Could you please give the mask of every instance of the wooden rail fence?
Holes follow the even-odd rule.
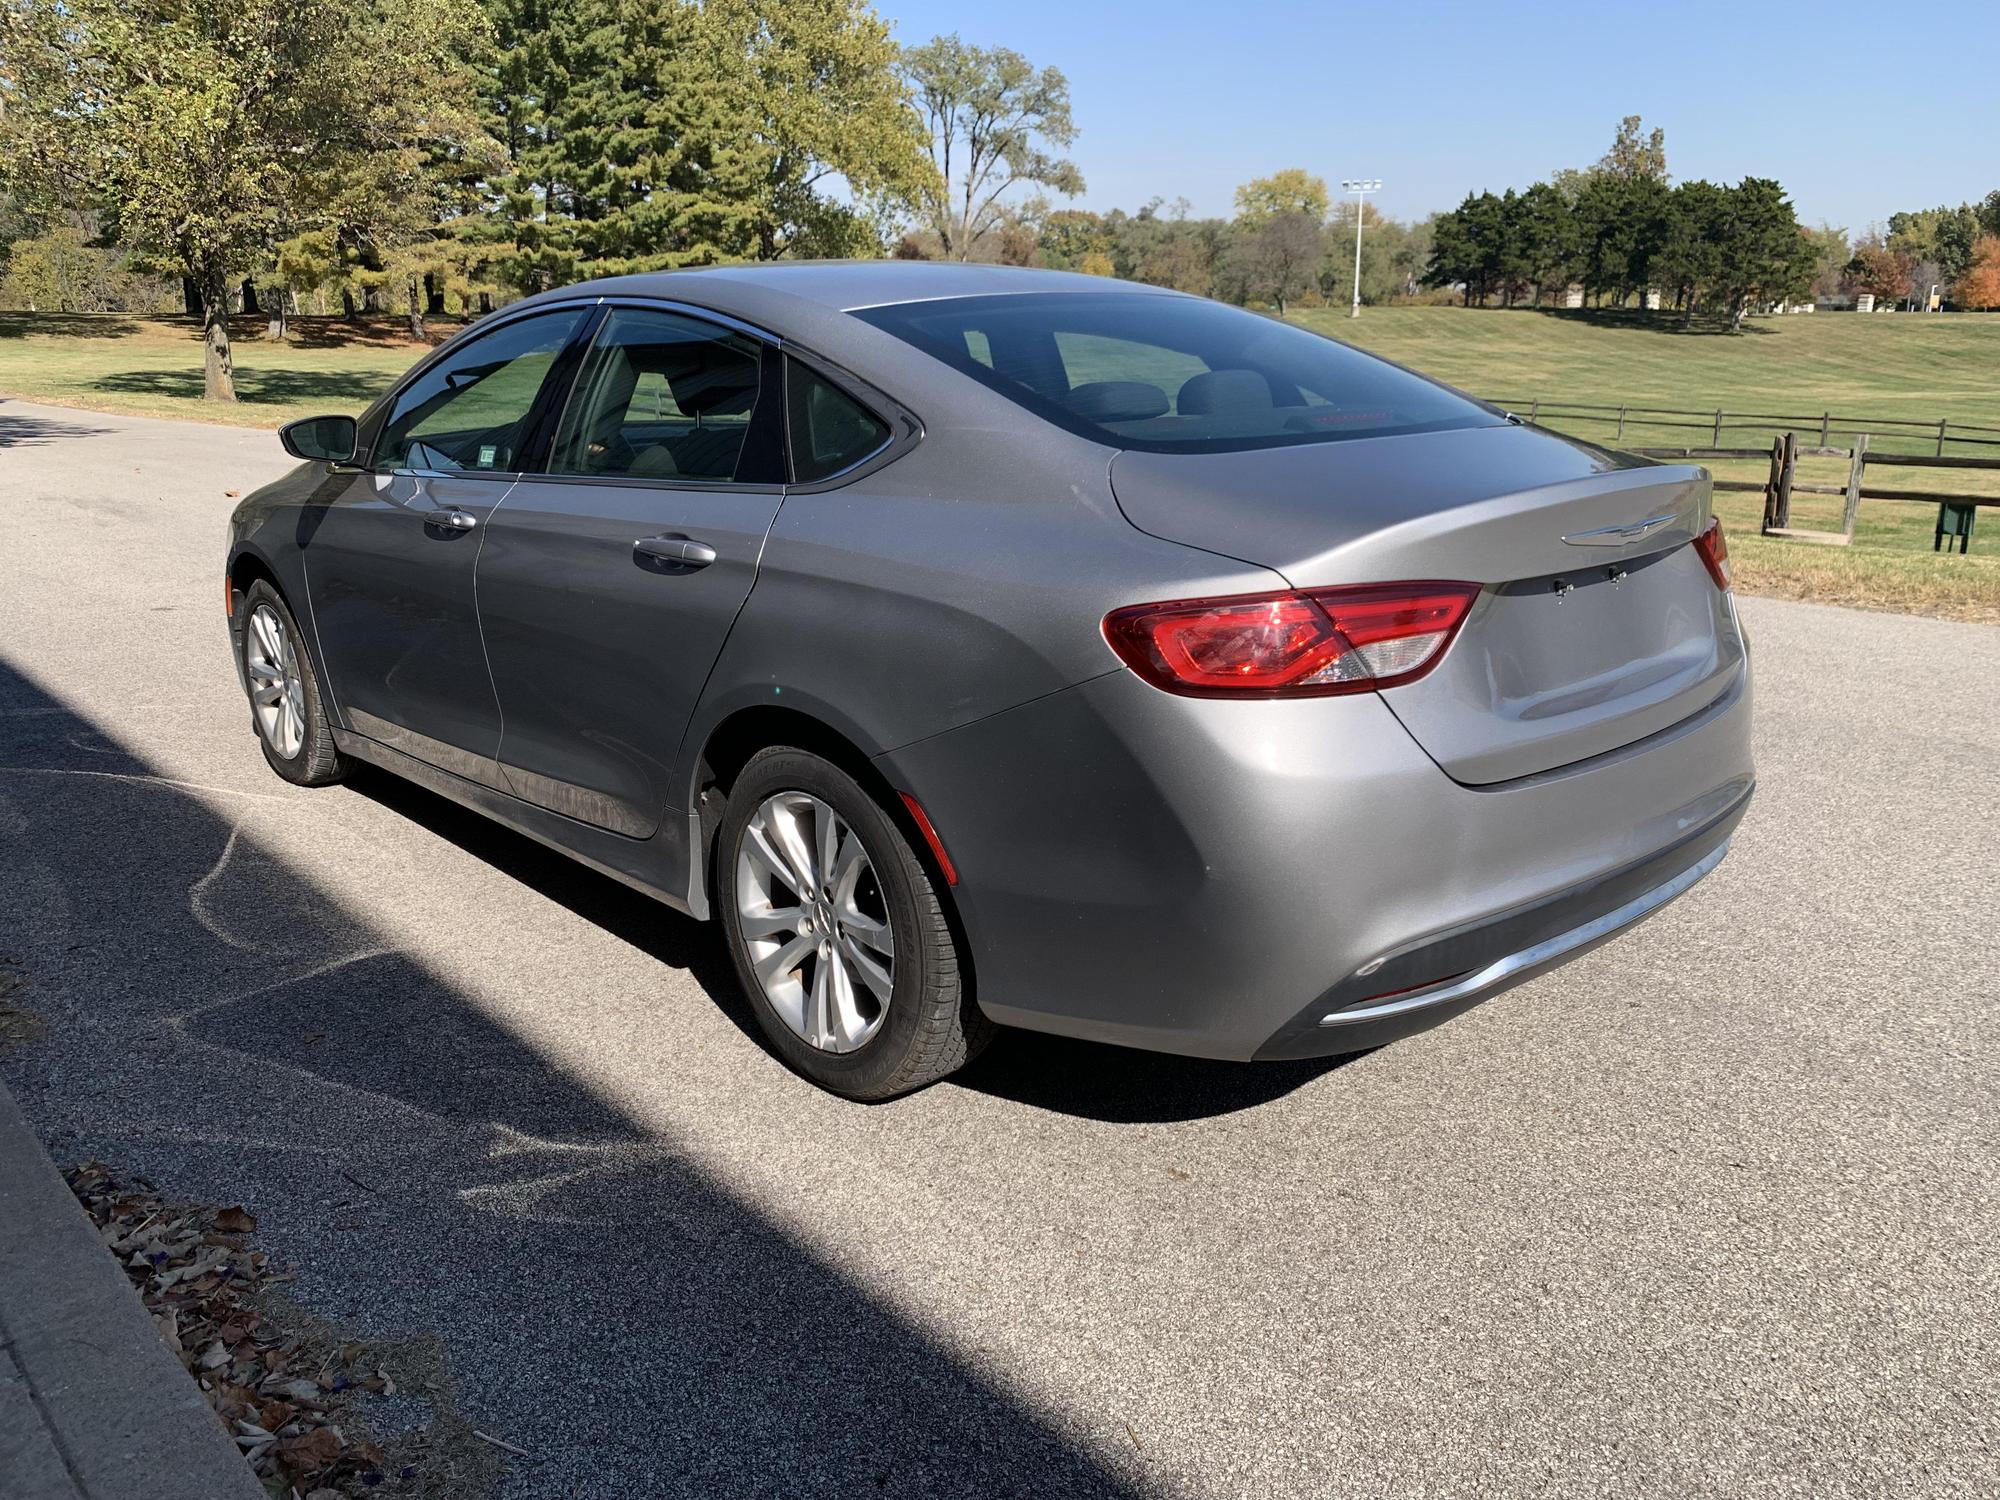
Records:
[[[1565,428],[1577,425],[1612,428],[1611,441],[1622,445],[1630,428],[1662,428],[1706,432],[1709,448],[1722,449],[1726,432],[1817,431],[1817,449],[1832,448],[1834,434],[1870,434],[1878,443],[1893,442],[1899,447],[1930,448],[1932,457],[1946,458],[1948,446],[2000,449],[2000,427],[1954,420],[1848,416],[1827,411],[1817,414],[1782,414],[1583,403],[1537,398],[1525,402],[1493,401],[1498,406],[1533,423]]]
[[[1852,539],[1860,503],[1863,499],[1928,503],[1967,513],[1981,507],[2000,507],[2000,496],[1867,485],[1867,470],[1872,466],[1971,471],[2000,471],[2000,457],[1971,457],[1886,453],[1871,449],[1871,435],[1858,432],[1852,446],[1801,445],[1794,431],[1777,435],[1770,449],[1717,447],[1635,448],[1630,452],[1657,459],[1769,460],[1769,473],[1764,482],[1716,479],[1712,487],[1721,490],[1763,493],[1765,501],[1761,530],[1765,534],[1834,545],[1847,545]],[[1838,533],[1791,527],[1790,504],[1793,493],[1844,497],[1842,531]],[[1799,458],[1847,458],[1850,470],[1845,485],[1804,482],[1795,477]],[[1967,523],[1956,534],[1962,539],[1969,536],[1969,517],[1961,517]],[[1940,515],[1940,544],[1944,534],[1944,514]]]

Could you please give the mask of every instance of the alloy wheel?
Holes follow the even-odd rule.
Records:
[[[893,991],[894,942],[883,892],[867,852],[852,827],[827,803],[805,792],[785,791],[766,797],[746,823],[736,863],[735,893],[739,926],[757,981],[776,1015],[808,1045],[832,1053],[849,1053],[865,1045],[883,1024]]]
[[[244,655],[253,711],[260,732],[279,757],[289,761],[299,754],[305,735],[305,690],[296,647],[283,619],[271,605],[260,603],[251,614],[246,629]]]

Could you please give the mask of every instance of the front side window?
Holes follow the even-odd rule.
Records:
[[[762,346],[750,337],[674,312],[616,307],[597,336],[560,425],[550,463],[551,473],[722,482],[735,479],[760,389]]]
[[[891,439],[888,425],[831,382],[797,360],[788,360],[786,379],[792,467],[795,482],[803,484],[827,478],[855,466],[884,446]]]
[[[1285,322],[1201,299],[1144,293],[1032,293],[929,301],[869,308],[854,313],[1066,429],[1117,447],[1160,452],[1215,452],[1497,424],[1502,417],[1430,380]]]
[[[429,368],[399,394],[375,448],[374,467],[379,470],[414,469],[447,472],[512,472],[520,466],[536,400],[552,366],[588,314],[588,309],[567,309],[524,318],[478,337]]]

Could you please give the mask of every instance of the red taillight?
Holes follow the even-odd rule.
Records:
[[[1718,519],[1712,519],[1709,526],[1692,544],[1717,587],[1727,592],[1732,586],[1726,541]]]
[[[233,583],[229,577],[225,576],[224,592],[225,596],[225,618],[233,618]]]
[[[1125,663],[1153,686],[1182,695],[1212,697],[1316,696],[1370,691],[1414,680],[1437,664],[1479,593],[1477,584],[1449,582],[1413,582],[1139,605],[1113,611],[1102,624],[1106,640]]]

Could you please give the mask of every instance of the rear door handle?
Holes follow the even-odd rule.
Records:
[[[423,513],[425,524],[448,530],[462,532],[473,529],[478,523],[478,518],[473,513],[460,509],[452,508]]]
[[[636,540],[633,545],[635,554],[692,568],[703,567],[716,561],[718,554],[712,545],[680,535],[663,535]]]

